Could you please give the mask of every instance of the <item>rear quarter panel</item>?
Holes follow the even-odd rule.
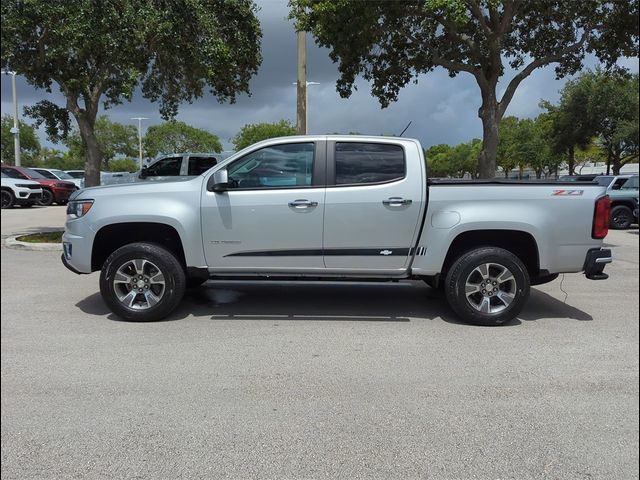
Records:
[[[458,185],[430,185],[427,215],[418,247],[424,247],[425,254],[415,257],[411,272],[416,275],[432,275],[440,273],[449,248],[457,236],[465,232],[476,230],[514,230],[529,233],[537,243],[540,268],[553,273],[582,271],[586,253],[591,248],[601,247],[603,241],[591,238],[595,201],[605,193],[605,188],[597,185],[578,185],[570,187],[561,185],[533,184],[478,185],[462,184]],[[581,194],[557,194],[557,190],[579,190]]]

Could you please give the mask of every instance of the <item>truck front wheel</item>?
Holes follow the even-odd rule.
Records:
[[[530,279],[526,268],[517,256],[506,250],[494,247],[483,247],[462,254],[453,264],[446,275],[445,292],[448,303],[457,315],[468,323],[485,326],[495,326],[507,323],[515,318],[521,311],[529,297],[530,289]]]
[[[174,310],[183,298],[186,281],[183,267],[174,255],[160,245],[148,243],[133,243],[124,246],[112,253],[104,263],[100,277],[100,291],[105,302],[116,315],[127,321],[155,321],[164,318]]]

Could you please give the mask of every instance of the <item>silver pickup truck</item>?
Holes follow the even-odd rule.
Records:
[[[186,289],[211,279],[379,280],[419,279],[443,290],[451,307],[461,319],[478,325],[501,325],[517,316],[528,299],[530,286],[551,281],[563,272],[584,272],[590,280],[606,279],[603,269],[611,260],[611,250],[602,249],[603,238],[607,235],[610,203],[603,187],[593,184],[428,181],[428,167],[420,143],[413,139],[363,136],[307,136],[270,139],[246,148],[201,175],[172,182],[107,186],[83,189],[69,201],[62,261],[74,273],[89,273],[100,270],[100,289],[104,300],[116,315],[131,321],[150,321],[165,318],[180,302]]]

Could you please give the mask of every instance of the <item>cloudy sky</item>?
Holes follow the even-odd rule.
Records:
[[[328,57],[328,51],[318,48],[309,36],[307,43],[307,79],[321,84],[309,87],[309,133],[316,134],[356,131],[366,134],[398,134],[411,121],[405,136],[417,138],[426,146],[441,143],[456,144],[481,135],[481,123],[477,116],[480,99],[478,88],[472,76],[464,73],[452,80],[443,68],[420,77],[417,84],[410,84],[401,91],[398,102],[382,110],[377,100],[370,95],[369,85],[365,81],[358,82],[358,90],[348,99],[343,99],[336,93],[335,83],[338,78],[337,68]],[[296,79],[296,37],[292,23],[287,18],[287,0],[257,0],[263,32],[262,46],[263,62],[258,74],[252,80],[250,97],[243,95],[234,105],[220,104],[210,95],[181,107],[178,119],[218,135],[226,148],[231,148],[230,140],[244,124],[290,119],[295,124],[296,106],[296,91],[293,83]],[[538,106],[540,99],[557,100],[559,91],[566,80],[556,81],[552,67],[535,72],[521,84],[506,113],[522,117],[535,116],[540,110]],[[137,95],[132,102],[123,104],[104,112],[114,121],[133,124],[131,117],[139,116],[148,117],[145,126],[162,122],[157,106]],[[34,90],[19,76],[17,83],[20,108],[46,98],[64,105],[61,94]],[[8,76],[2,74],[1,91],[1,105],[3,114],[12,112],[11,82]],[[638,58],[621,62],[634,72],[638,72]],[[587,59],[587,66],[595,66],[595,59]],[[507,74],[503,79],[503,89],[511,77]],[[40,132],[44,143],[51,146]]]

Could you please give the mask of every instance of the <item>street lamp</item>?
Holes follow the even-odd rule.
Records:
[[[10,131],[14,136],[14,146],[15,166],[21,166],[20,143],[19,131],[18,114],[17,95],[16,84],[16,71],[6,71],[5,74],[12,76],[12,84],[13,106],[13,120],[14,126]]]
[[[304,90],[304,105],[298,105],[298,110],[302,109],[302,112],[298,111],[298,115],[299,117],[301,112],[304,119],[304,124],[301,132],[298,133],[303,134],[308,134],[308,89],[306,88]],[[307,87],[313,85],[320,85],[320,82],[314,82],[306,81],[305,86]],[[292,84],[297,86],[299,82],[292,82]]]
[[[149,119],[146,117],[134,117],[130,118],[138,121],[139,153],[139,157],[140,169],[142,170],[143,166],[143,162],[142,141],[142,120],[144,120]]]

